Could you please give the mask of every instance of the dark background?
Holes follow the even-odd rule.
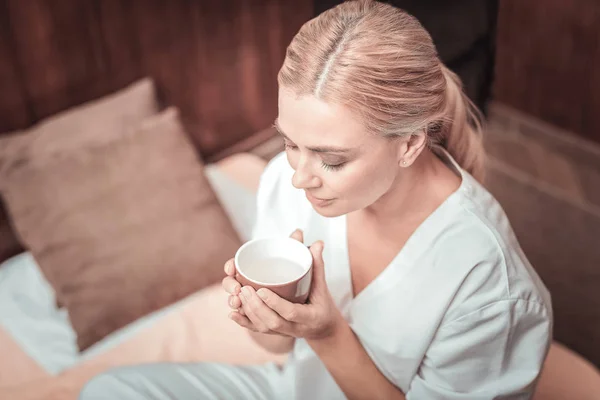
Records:
[[[283,59],[286,46],[302,23],[338,1],[316,0],[236,0],[210,1],[173,0],[0,0],[0,132],[28,127],[40,119],[72,106],[108,93],[143,75],[155,78],[166,102],[177,105],[182,111],[199,148],[205,156],[212,156],[269,125],[276,112],[276,73]],[[431,32],[443,60],[463,78],[470,96],[482,107],[492,94],[495,100],[600,143],[600,2],[593,0],[494,0],[403,0],[391,2],[415,14]]]

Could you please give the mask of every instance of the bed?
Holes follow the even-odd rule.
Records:
[[[269,354],[254,345],[246,334],[227,318],[226,296],[217,284],[199,291],[171,305],[143,317],[111,334],[83,352],[78,351],[75,335],[64,309],[57,307],[52,288],[44,278],[31,254],[26,251],[6,261],[0,270],[0,355],[0,399],[75,399],[78,391],[89,377],[109,367],[143,362],[174,361],[214,361],[238,363],[250,363],[272,361],[283,362],[284,357]],[[237,154],[207,166],[206,173],[236,230],[244,240],[248,239],[254,222],[254,193],[260,173],[265,164],[264,160],[252,154]]]

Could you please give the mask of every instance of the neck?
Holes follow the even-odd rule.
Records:
[[[373,204],[362,211],[369,217],[387,224],[397,221],[405,221],[409,218],[419,218],[422,213],[429,213],[436,208],[453,192],[460,186],[460,178],[441,161],[430,149],[425,148],[414,163],[399,174],[389,190]]]

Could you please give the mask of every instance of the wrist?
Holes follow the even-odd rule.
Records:
[[[335,315],[330,324],[321,334],[311,338],[306,338],[307,342],[311,347],[324,345],[326,346],[330,343],[337,340],[343,334],[344,330],[349,330],[350,328],[347,322],[342,315],[337,309]]]

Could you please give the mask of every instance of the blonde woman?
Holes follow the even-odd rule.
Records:
[[[224,289],[230,293],[231,319],[247,329],[259,344],[274,352],[290,352],[289,360],[282,370],[273,365],[246,367],[211,364],[147,365],[116,370],[97,377],[84,389],[81,399],[366,399],[530,399],[551,341],[552,317],[550,296],[522,252],[501,207],[483,186],[483,152],[478,114],[466,98],[457,77],[441,63],[429,35],[413,17],[393,7],[373,1],[351,1],[339,5],[305,24],[290,44],[279,77],[279,114],[275,125],[285,140],[286,150],[269,164],[262,178],[258,196],[259,209],[255,237],[290,234],[310,245],[314,261],[313,289],[307,304],[291,304],[269,291],[242,287],[234,278],[235,267],[231,261],[225,265]]]

